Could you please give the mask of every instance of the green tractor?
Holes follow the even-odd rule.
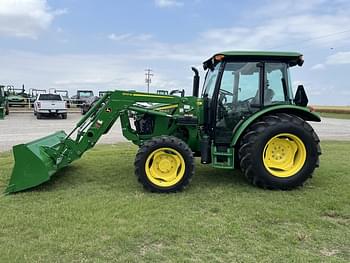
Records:
[[[147,189],[154,192],[175,192],[184,189],[190,182],[195,170],[194,157],[200,157],[201,163],[224,169],[236,169],[240,168],[249,182],[262,188],[288,190],[300,186],[308,179],[319,164],[320,146],[318,137],[307,121],[320,122],[320,117],[307,107],[308,100],[304,88],[300,85],[293,97],[289,68],[303,65],[303,57],[300,53],[274,52],[239,52],[223,52],[215,55],[203,63],[206,75],[201,96],[199,96],[199,73],[194,67],[193,96],[186,96],[180,91],[181,96],[152,94],[117,90],[105,93],[76,125],[75,129],[68,134],[62,131],[30,143],[17,145],[13,148],[15,164],[6,193],[16,192],[36,186],[50,179],[57,171],[78,159],[89,149],[95,146],[100,137],[108,132],[117,119],[120,118],[123,136],[140,147],[135,159],[135,174],[139,182]]]
[[[8,85],[7,88],[7,97],[8,103],[10,107],[18,107],[16,106],[23,107],[24,107],[29,104],[27,104],[27,99],[29,96],[25,91],[24,85],[22,85],[22,88],[15,88],[14,86],[10,85]]]
[[[0,119],[4,119],[4,116],[9,114],[9,107],[7,97],[7,92],[5,90],[5,86],[1,85],[0,86]]]

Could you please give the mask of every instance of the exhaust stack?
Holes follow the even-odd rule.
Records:
[[[192,67],[192,70],[195,74],[193,78],[193,96],[198,97],[199,95],[199,85],[200,79],[198,70],[194,67]]]

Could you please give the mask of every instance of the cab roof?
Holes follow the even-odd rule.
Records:
[[[303,63],[303,56],[301,53],[295,52],[270,51],[269,51],[224,51],[214,55],[203,63],[204,69],[208,68],[220,61],[250,61],[254,60],[259,61],[276,61],[287,62],[291,66],[299,65],[300,67]]]

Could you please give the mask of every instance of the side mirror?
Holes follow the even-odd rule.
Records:
[[[294,103],[298,106],[306,107],[308,103],[308,98],[307,96],[303,85],[299,85],[296,92],[294,100]]]

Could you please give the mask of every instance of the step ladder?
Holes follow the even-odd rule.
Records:
[[[216,168],[229,169],[234,169],[234,151],[232,147],[229,147],[225,150],[227,151],[218,151],[217,146],[213,145],[211,146],[212,162],[212,166]]]

